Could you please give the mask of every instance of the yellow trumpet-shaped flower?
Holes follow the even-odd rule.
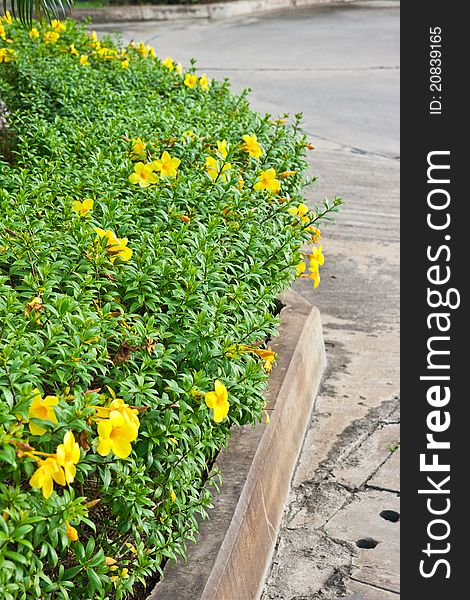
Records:
[[[64,486],[66,485],[64,472],[60,467],[54,457],[49,457],[45,460],[38,460],[39,466],[30,479],[29,483],[33,488],[42,490],[42,494],[46,500],[52,495],[54,481],[60,485]]]
[[[1,39],[6,40],[6,31],[4,26],[0,21],[0,37]]]
[[[278,175],[279,179],[284,179],[291,176],[295,175],[298,172],[296,171],[288,170],[290,171],[285,171],[281,173]]]
[[[210,79],[208,79],[205,73],[200,77],[199,82],[199,84],[202,90],[207,91],[209,88],[210,83]]]
[[[311,238],[313,243],[316,244],[320,241],[321,237],[321,233],[320,230],[313,225],[310,225],[308,229],[311,232],[312,236]]]
[[[131,160],[141,160],[146,159],[147,155],[146,147],[147,149],[147,143],[140,137],[133,139],[131,148],[130,152],[130,156]]]
[[[272,351],[270,347],[266,349],[257,349],[254,353],[258,355],[264,362],[263,367],[266,372],[270,372],[273,366],[276,359],[276,352]]]
[[[132,249],[127,246],[128,242],[128,238],[117,238],[113,232],[109,230],[103,230],[100,228],[93,228],[100,238],[106,238],[107,241],[106,246],[106,251],[110,258],[111,262],[114,263],[116,259],[120,259],[122,261],[129,261],[133,253]]]
[[[305,272],[306,268],[306,263],[303,261],[296,265],[296,270],[298,278],[299,277]]]
[[[129,67],[129,61],[126,57],[125,59],[121,61],[121,68],[125,69]]]
[[[35,39],[39,38],[40,35],[38,29],[34,27],[29,31],[29,35],[31,39]]]
[[[181,63],[177,63],[175,67],[175,70],[178,75],[181,75],[183,71],[183,68]]]
[[[33,418],[44,421],[49,421],[53,423],[58,423],[58,421],[53,407],[58,405],[58,400],[56,396],[47,396],[43,399],[38,389],[36,387],[33,391],[33,398],[29,407],[28,413],[29,419]],[[34,435],[41,435],[47,432],[45,428],[33,422],[29,422],[29,431]]]
[[[94,202],[92,199],[86,199],[82,201],[74,201],[72,204],[72,210],[77,213],[80,217],[84,217],[92,210]]]
[[[232,165],[229,163],[224,164],[221,168],[219,161],[212,157],[207,156],[205,164],[206,164],[206,170],[213,181],[219,179],[226,182],[226,176],[224,172],[232,168]]]
[[[66,31],[67,27],[66,26],[62,21],[55,19],[51,21],[51,28],[58,33],[62,33],[62,32]]]
[[[314,288],[318,287],[320,281],[319,266],[324,265],[324,256],[322,252],[322,247],[321,244],[318,248],[313,248],[311,255],[309,257],[309,266],[310,274],[307,276],[314,281]]]
[[[309,258],[310,262],[314,261],[318,263],[320,266],[324,265],[324,256],[322,250],[322,245],[319,246],[312,249],[312,252]]]
[[[56,461],[59,466],[63,468],[65,475],[66,482],[71,483],[74,481],[76,470],[75,464],[79,463],[80,457],[80,449],[78,444],[75,440],[73,433],[69,431],[64,434],[63,444],[58,445],[56,452]]]
[[[256,190],[262,190],[266,189],[273,193],[276,193],[280,191],[281,185],[278,179],[276,179],[276,171],[272,168],[265,171],[262,171],[258,178],[258,181],[255,183],[254,188]]]
[[[162,63],[169,71],[173,71],[175,67],[173,59],[170,57],[168,55]]]
[[[79,63],[84,66],[90,66],[89,59],[88,55],[83,55],[83,54],[80,56]]]
[[[77,530],[75,527],[71,526],[68,520],[66,520],[66,535],[69,541],[77,541],[79,538]]]
[[[27,303],[25,311],[25,317],[28,317],[33,310],[36,314],[36,316],[38,315],[39,311],[43,309],[44,307],[41,296],[43,295],[40,291],[37,296],[33,298],[30,302]]]
[[[10,12],[7,10],[4,15],[3,14],[0,18],[0,20],[5,22],[10,25],[13,23],[13,20]]]
[[[310,220],[309,216],[309,210],[308,206],[302,203],[295,207],[288,208],[288,212],[295,217],[297,217],[304,226]]]
[[[155,171],[159,171],[161,177],[172,177],[176,176],[178,167],[181,163],[181,159],[174,157],[172,158],[168,152],[164,151],[160,159],[156,160],[152,162],[152,167]]]
[[[204,395],[206,405],[213,410],[213,418],[216,423],[220,422],[227,416],[230,406],[228,400],[228,392],[226,388],[220,380],[215,380],[214,387],[214,391],[209,392]]]
[[[310,274],[307,276],[310,278],[314,281],[314,288],[317,288],[320,283],[319,266],[318,262],[314,261],[310,261],[309,270],[310,268]]]
[[[54,31],[50,31],[45,33],[43,39],[45,44],[53,44],[57,42],[60,36],[59,32]]]
[[[242,146],[243,151],[247,152],[251,157],[258,158],[262,156],[263,152],[255,134],[249,135],[247,134],[242,136],[244,143]]]
[[[139,42],[139,43],[136,49],[139,54],[145,58],[149,57],[147,56],[155,57],[155,48],[142,42]]]
[[[195,88],[197,84],[198,80],[197,76],[193,74],[187,73],[184,79],[184,85],[185,85],[189,88]]]
[[[266,349],[260,348],[256,346],[250,345],[235,345],[235,350],[242,353],[251,353],[256,355],[263,359],[264,362],[263,367],[266,372],[270,371],[276,359],[276,353],[269,347]]]
[[[221,141],[217,141],[217,145],[218,151],[224,160],[225,158],[226,160],[228,153],[228,142],[227,140],[223,140]]]
[[[98,453],[105,456],[112,452],[120,458],[127,458],[132,450],[130,442],[134,441],[137,438],[139,426],[140,425],[136,410],[130,409],[128,405],[124,403],[122,399],[116,398],[111,404],[108,411],[108,418],[99,421],[98,426],[99,444],[97,448]]]
[[[14,60],[15,56],[15,54],[13,50],[9,48],[0,48],[0,63],[5,62],[3,63],[8,63]]]
[[[145,188],[149,187],[149,186],[158,182],[158,175],[154,173],[153,168],[151,164],[145,164],[141,162],[137,162],[134,167],[134,172],[129,177],[130,183],[134,184],[138,184],[140,187]]]

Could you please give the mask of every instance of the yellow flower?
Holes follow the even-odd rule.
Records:
[[[284,171],[278,175],[279,179],[284,179],[291,176],[295,175],[298,172],[296,171]]]
[[[310,274],[307,276],[312,279],[313,279],[314,283],[314,288],[317,288],[320,282],[319,267],[319,266],[318,262],[314,261],[310,261],[309,270],[310,268]]]
[[[1,22],[0,25],[0,38],[4,40],[6,40],[6,32],[5,28]]]
[[[60,34],[54,31],[50,31],[45,33],[43,38],[45,44],[53,44],[57,42],[60,36]]]
[[[196,136],[192,130],[188,130],[182,133],[182,140],[184,143],[188,143],[193,140],[194,140]]]
[[[296,207],[292,207],[288,209],[288,212],[299,219],[303,226],[304,225],[310,220],[309,216],[309,208],[303,202]]]
[[[242,147],[243,151],[247,152],[251,157],[258,158],[263,154],[261,147],[258,142],[256,134],[250,135],[243,135],[242,137],[245,142]]]
[[[72,204],[72,210],[77,213],[80,217],[84,217],[85,216],[92,210],[94,202],[92,199],[86,199],[81,202],[79,201],[74,201]]]
[[[249,345],[235,345],[233,352],[243,352],[255,354],[264,360],[263,368],[267,373],[271,370],[274,363],[276,359],[276,353],[269,347],[266,349],[259,348],[255,346]]]
[[[163,62],[162,64],[170,71],[173,71],[175,67],[174,63],[171,57],[167,56]]]
[[[181,63],[177,63],[175,67],[175,70],[177,74],[181,75],[183,71],[183,68]]]
[[[135,184],[139,184],[141,188],[146,188],[153,184],[158,183],[158,178],[157,174],[153,172],[152,164],[145,164],[141,162],[137,162],[134,167],[134,172],[129,177],[130,183]]]
[[[40,291],[37,296],[32,299],[31,301],[27,303],[25,311],[25,317],[28,317],[30,313],[34,310],[37,316],[40,310],[44,308],[41,298],[42,294]]]
[[[105,558],[105,564],[106,566],[110,566],[115,565],[117,561],[113,558],[108,556],[106,557]]]
[[[65,475],[66,482],[71,483],[74,481],[76,470],[75,464],[79,463],[80,455],[80,449],[78,444],[75,440],[73,433],[69,431],[64,434],[63,444],[58,445],[56,452],[56,461],[59,466],[63,468]]]
[[[59,20],[54,19],[51,23],[51,28],[56,32],[60,34],[60,33],[65,32],[67,28],[65,24]]]
[[[312,234],[312,241],[315,245],[316,244],[320,241],[321,237],[321,233],[320,230],[313,225],[310,225],[308,229]]]
[[[264,360],[263,368],[266,372],[270,372],[276,359],[276,354],[272,351],[270,347],[266,349],[257,349],[254,353]]]
[[[7,10],[4,15],[1,16],[0,19],[10,25],[13,23],[13,20],[11,15],[9,11]]]
[[[171,500],[171,502],[174,502],[176,499],[176,493],[173,491],[172,491],[170,496]]]
[[[314,288],[318,287],[320,282],[319,267],[324,264],[324,256],[322,252],[322,247],[321,244],[318,248],[313,248],[311,255],[309,257],[309,267],[310,273],[308,277],[314,280]]]
[[[33,391],[34,396],[29,407],[28,413],[29,419],[33,418],[44,421],[49,421],[53,423],[58,423],[58,421],[53,407],[58,405],[58,400],[56,396],[46,396],[43,400],[38,389],[36,387]],[[34,435],[41,435],[47,432],[45,428],[30,421],[29,426],[30,432]]]
[[[190,88],[195,88],[197,84],[198,78],[197,76],[193,74],[187,73],[184,79],[184,85],[185,85]]]
[[[29,32],[29,35],[31,39],[35,39],[39,37],[40,36],[39,32],[37,28],[33,27]]]
[[[304,273],[306,269],[306,264],[304,260],[296,265],[296,270],[298,278],[299,277]]]
[[[79,53],[78,52],[73,43],[69,46],[70,55],[71,53],[74,56],[78,56]]]
[[[0,48],[0,63],[4,62],[6,63],[10,62],[14,59],[15,55],[14,51],[12,49],[6,48]]]
[[[106,247],[106,252],[110,255],[110,259],[113,264],[118,257],[122,261],[128,261],[132,256],[133,252],[131,248],[127,247],[128,242],[128,238],[117,238],[113,232],[109,230],[104,231],[100,228],[93,228],[100,238],[107,238]]]
[[[152,162],[152,168],[155,170],[160,172],[160,177],[172,177],[176,176],[178,167],[182,161],[178,158],[174,157],[172,158],[168,152],[164,151],[160,159],[156,160]]]
[[[121,68],[123,68],[124,69],[129,67],[129,61],[127,58],[121,61]]]
[[[280,191],[281,184],[276,178],[276,171],[272,168],[265,171],[262,171],[258,178],[257,184],[256,182],[253,189],[258,190],[262,190],[266,189],[273,193],[276,193]]]
[[[149,56],[155,57],[155,50],[152,46],[148,45],[146,45],[142,42],[140,42],[136,48],[138,53],[139,53],[145,58]]]
[[[227,415],[229,410],[228,393],[226,388],[220,380],[215,380],[214,386],[214,390],[205,394],[205,402],[207,406],[213,410],[213,418],[216,423],[221,422]]]
[[[200,77],[199,82],[199,84],[202,90],[207,91],[209,88],[210,81],[207,77],[205,73]]]
[[[218,150],[223,159],[227,159],[226,158],[228,154],[228,142],[227,140],[223,140],[221,141],[217,141],[217,144]]]
[[[140,137],[133,139],[131,148],[130,155],[131,160],[142,160],[146,159],[147,155],[146,149],[147,145]]]
[[[320,265],[324,265],[324,256],[322,252],[322,245],[319,246],[314,248],[313,247],[310,257],[310,263],[312,260],[315,261]]]
[[[132,450],[130,442],[135,441],[138,434],[138,429],[140,424],[137,415],[137,411],[130,409],[128,405],[124,403],[122,399],[117,398],[111,403],[108,418],[103,420],[99,421],[98,426],[99,444],[97,448],[98,453],[103,456],[107,456],[111,451],[120,458],[127,458]]]
[[[77,529],[70,525],[69,521],[67,519],[66,521],[66,535],[69,541],[77,541],[79,538],[78,534]]]
[[[89,60],[89,59],[88,55],[83,55],[83,53],[80,57],[79,62],[81,65],[88,66],[90,65]]]
[[[53,489],[53,483],[54,481],[60,485],[65,486],[65,477],[63,471],[57,463],[56,459],[52,457],[49,457],[45,460],[38,460],[39,466],[30,479],[29,483],[33,488],[42,490],[42,494],[46,500],[51,496]]]
[[[206,170],[213,181],[217,180],[218,178],[223,181],[226,181],[226,176],[224,172],[232,168],[232,166],[230,163],[226,163],[221,170],[219,162],[215,158],[207,156],[205,164],[206,164]]]

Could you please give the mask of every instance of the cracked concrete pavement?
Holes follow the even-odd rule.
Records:
[[[301,9],[222,22],[125,23],[100,25],[98,31],[120,30],[127,41],[141,39],[156,46],[159,56],[170,55],[186,64],[195,55],[200,69],[212,77],[229,76],[236,91],[251,86],[253,108],[274,114],[304,112],[304,126],[317,150],[311,153],[311,168],[319,181],[307,192],[310,202],[319,203],[324,196],[342,195],[346,203],[335,227],[325,227],[323,243],[326,261],[321,271],[322,285],[313,291],[310,280],[299,280],[295,289],[321,310],[328,365],[296,470],[277,545],[262,600],[327,600],[342,597],[352,600],[395,600],[399,592],[399,418],[399,2],[385,1]]]

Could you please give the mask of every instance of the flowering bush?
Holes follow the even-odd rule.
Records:
[[[233,96],[227,82],[213,82],[167,57],[160,61],[151,47],[139,43],[123,47],[107,38],[101,41],[73,21],[36,24],[28,32],[5,15],[0,24],[0,94],[7,108],[7,124],[1,129],[0,190],[0,584],[3,598],[123,598],[161,570],[165,560],[184,553],[186,540],[195,540],[197,514],[204,516],[212,498],[204,486],[214,457],[227,440],[231,426],[259,422],[265,409],[263,390],[275,357],[266,342],[279,324],[273,301],[298,275],[307,276],[301,248],[306,241],[315,245],[310,254],[310,275],[317,286],[323,258],[318,227],[341,201],[310,211],[301,200],[308,145],[296,119],[293,125],[251,112],[245,95]]]

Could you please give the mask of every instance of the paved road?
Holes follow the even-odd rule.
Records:
[[[312,172],[320,178],[308,195],[314,203],[325,196],[342,195],[347,202],[336,226],[324,230],[325,263],[321,285],[315,292],[307,280],[298,281],[297,290],[321,310],[329,364],[300,458],[271,569],[268,575],[263,600],[325,600],[342,597],[358,600],[392,600],[398,598],[398,523],[382,518],[381,511],[390,519],[399,513],[398,449],[399,433],[398,399],[399,237],[399,3],[388,1],[332,7],[318,7],[218,23],[143,23],[100,26],[101,30],[120,28],[126,40],[143,40],[156,46],[159,56],[170,55],[184,63],[197,56],[199,67],[213,77],[229,76],[235,89],[252,87],[252,106],[263,113],[304,112],[305,126],[317,150],[311,153]],[[362,548],[358,545],[377,545],[373,548]],[[359,542],[366,537],[376,541]]]

